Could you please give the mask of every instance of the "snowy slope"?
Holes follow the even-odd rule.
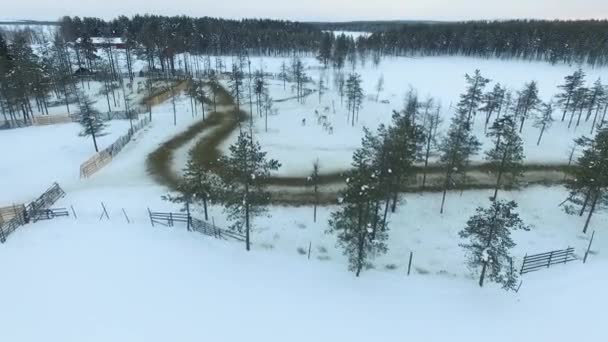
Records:
[[[465,88],[464,74],[480,69],[483,76],[490,78],[494,81],[485,88],[488,92],[496,81],[514,91],[520,90],[526,82],[533,80],[538,82],[540,98],[547,101],[558,92],[557,86],[563,82],[563,77],[573,72],[578,66],[514,60],[502,60],[459,57],[426,57],[422,58],[384,57],[377,68],[368,59],[363,66],[359,60],[355,71],[361,74],[366,97],[359,115],[359,122],[353,127],[347,121],[346,101],[342,105],[334,81],[335,75],[332,69],[323,70],[314,58],[302,58],[308,67],[307,72],[315,83],[306,84],[307,88],[316,89],[318,80],[323,77],[325,86],[329,88],[319,102],[318,94],[311,94],[302,105],[294,100],[275,103],[278,115],[270,117],[267,133],[263,117],[256,120],[256,137],[273,158],[280,160],[284,164],[277,174],[307,176],[313,162],[318,157],[325,172],[343,170],[349,166],[353,150],[360,146],[364,126],[374,130],[382,123],[390,123],[392,111],[403,109],[404,96],[410,87],[416,90],[421,101],[430,95],[441,102],[443,123],[439,131],[444,133],[447,128],[460,94]],[[553,115],[557,122],[545,133],[542,143],[537,147],[539,130],[533,127],[533,118],[527,121],[523,130],[524,149],[527,163],[558,164],[567,163],[574,139],[582,135],[590,135],[591,122],[583,122],[580,127],[568,129],[567,122],[561,122],[561,112],[558,108]],[[252,69],[262,68],[268,72],[279,73],[282,61],[290,66],[290,58],[257,57],[252,59]],[[281,80],[273,80],[269,86],[271,98],[278,99],[294,96],[289,83],[284,91]],[[491,143],[484,135],[483,113],[477,117],[474,129],[476,134],[486,148]],[[583,66],[589,83],[606,73],[606,68],[591,68]],[[333,129],[332,135],[317,122],[316,111],[326,116]],[[376,102],[376,93],[375,87],[380,76],[384,76],[385,88],[379,95],[379,100],[390,103]],[[236,138],[236,133],[223,145],[224,151]],[[225,56],[224,61],[229,69],[233,59]],[[481,153],[472,160],[482,162],[485,154]],[[343,70],[347,74],[353,70],[348,66]],[[301,126],[302,119],[306,119],[306,126]]]
[[[3,262],[0,292],[5,294],[0,311],[0,340],[17,342],[72,341],[253,341],[496,341],[603,341],[607,336],[602,326],[608,297],[601,294],[608,285],[605,259],[585,265],[577,263],[527,276],[519,294],[504,292],[494,287],[479,289],[472,280],[417,275],[407,278],[403,275],[369,271],[357,280],[339,266],[263,251],[244,252],[241,246],[213,240],[181,229],[154,229],[144,222],[130,225],[92,220],[71,221],[66,219],[25,227],[11,238],[10,243],[0,246],[0,258]]]

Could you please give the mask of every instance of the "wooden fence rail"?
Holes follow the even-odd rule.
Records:
[[[150,219],[152,226],[159,224],[163,226],[173,227],[175,223],[186,223],[188,230],[195,231],[205,235],[211,236],[220,239],[231,239],[239,241],[245,241],[245,236],[239,233],[227,229],[223,229],[185,213],[161,212],[153,212],[148,209]]]
[[[553,265],[560,264],[564,264],[573,261],[578,260],[574,254],[574,248],[568,247],[567,249],[561,250],[556,250],[544,253],[537,254],[533,255],[525,255],[520,272],[520,274],[523,274],[539,270],[544,268],[548,268]]]
[[[56,183],[55,183],[35,200],[26,205],[16,206],[13,209],[13,217],[7,221],[4,219],[0,221],[0,242],[4,243],[7,237],[19,227],[28,223],[31,221],[35,222],[44,217],[39,214],[43,212],[47,214],[46,217],[52,218],[47,210],[61,197],[65,196],[65,193],[61,187]],[[64,209],[58,211],[56,216],[65,216],[63,213]]]
[[[80,178],[87,178],[92,175],[111,162],[116,155],[121,152],[128,142],[130,142],[134,134],[150,123],[149,117],[145,117],[133,125],[133,128],[130,128],[127,134],[120,137],[108,147],[92,156],[80,166]]]

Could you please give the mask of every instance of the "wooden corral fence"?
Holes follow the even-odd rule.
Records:
[[[166,101],[172,97],[174,91],[177,95],[181,91],[187,89],[189,85],[189,81],[183,80],[176,84],[172,92],[170,86],[156,94],[144,99],[143,102],[148,106],[155,106],[160,104]]]
[[[0,208],[0,226],[3,222],[7,222],[10,220],[14,217],[19,215],[19,213],[25,210],[25,205],[21,204],[19,205],[14,205]]]
[[[87,178],[95,173],[111,162],[111,161],[124,147],[132,138],[135,133],[150,123],[149,118],[145,117],[133,125],[132,129],[130,128],[127,134],[119,138],[112,144],[105,149],[95,154],[80,166],[80,178]]]
[[[574,254],[574,248],[568,247],[567,249],[551,251],[549,252],[532,255],[525,255],[520,272],[520,274],[523,274],[539,270],[544,268],[548,268],[553,265],[560,264],[564,264],[573,261],[578,260]]]
[[[211,236],[220,239],[231,239],[239,241],[245,241],[245,236],[236,232],[220,228],[212,224],[211,224],[185,213],[161,212],[153,212],[148,209],[151,225],[153,226],[157,224],[164,226],[173,227],[175,223],[185,223],[189,231],[195,231],[205,235]]]
[[[14,206],[11,215],[10,219],[4,221],[4,213],[2,216],[2,221],[0,221],[0,242],[4,243],[7,237],[19,227],[28,223],[31,221],[35,222],[41,219],[49,219],[58,216],[64,216],[65,209],[49,209],[57,200],[65,195],[65,193],[61,187],[56,183],[55,183],[35,200],[27,205]]]
[[[63,115],[45,115],[33,116],[33,125],[49,125],[65,123],[78,122],[79,120],[79,115],[73,114],[69,115],[65,114]]]

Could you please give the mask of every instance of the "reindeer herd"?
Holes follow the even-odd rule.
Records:
[[[320,114],[318,110],[315,110],[315,115],[317,119],[317,123],[318,125],[322,125],[324,130],[329,134],[333,134],[333,127],[329,121],[328,118],[327,113],[329,113],[330,109],[329,107],[325,107],[323,111],[325,113],[321,114]],[[302,123],[305,124],[305,118]]]

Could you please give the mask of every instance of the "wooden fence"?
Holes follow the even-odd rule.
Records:
[[[561,250],[557,250],[549,252],[532,255],[525,255],[520,272],[520,274],[523,274],[539,270],[544,268],[548,268],[553,265],[560,264],[564,264],[573,261],[578,260],[574,254],[574,248],[568,247],[567,249]]]
[[[65,123],[78,122],[79,120],[79,115],[73,114],[69,115],[65,114],[63,115],[45,115],[33,116],[33,125],[49,125]]]
[[[13,217],[18,216],[19,212],[24,211],[25,209],[25,205],[21,204],[19,205],[14,205],[0,208],[0,224],[4,223],[2,222],[7,222],[13,218]]]
[[[220,239],[231,239],[239,241],[245,241],[245,236],[236,232],[220,228],[212,224],[210,224],[204,221],[191,216],[191,215],[184,213],[162,212],[153,212],[148,209],[150,219],[152,226],[159,224],[164,226],[173,227],[175,223],[185,223],[189,231],[195,231],[205,235],[211,236]]]
[[[35,223],[39,218],[39,214],[41,211],[45,211],[59,199],[65,195],[65,193],[57,183],[55,183],[35,200],[27,205],[15,206],[13,212],[12,217],[7,221],[0,221],[0,242],[4,243],[9,235],[14,232],[17,228],[30,222],[31,217]]]
[[[105,149],[95,154],[80,166],[80,178],[87,178],[95,173],[111,162],[111,161],[126,145],[132,138],[135,133],[150,123],[149,117],[145,117],[139,121],[130,128],[127,134],[118,138],[117,140]]]

